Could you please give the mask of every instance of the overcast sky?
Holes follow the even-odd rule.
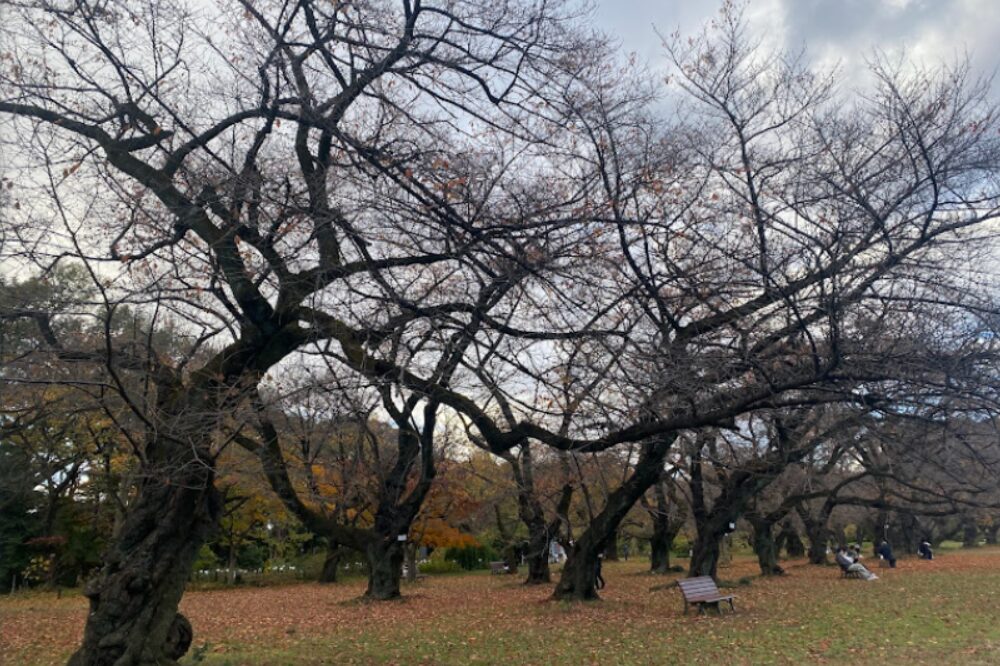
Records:
[[[1000,0],[751,0],[749,10],[752,25],[789,47],[798,48],[805,46],[813,59],[820,62],[840,62],[846,74],[855,74],[864,67],[864,58],[876,46],[890,51],[905,48],[911,57],[929,64],[944,59],[950,62],[968,52],[977,71],[992,75],[1000,66]],[[660,45],[654,26],[666,35],[679,28],[682,33],[696,32],[718,9],[722,0],[595,0],[598,6],[596,20],[607,31],[621,39],[623,49],[635,52],[654,66],[661,60]]]

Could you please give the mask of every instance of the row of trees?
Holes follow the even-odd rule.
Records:
[[[986,87],[963,66],[930,71],[875,57],[873,88],[849,99],[833,73],[813,72],[802,57],[766,49],[748,33],[739,7],[728,4],[703,34],[664,40],[672,74],[667,86],[619,54],[576,7],[560,2],[242,0],[236,13],[228,3],[73,1],[66,3],[0,2],[0,133],[4,272],[24,271],[35,278],[4,288],[3,426],[17,435],[118,457],[114,523],[100,567],[86,585],[91,610],[75,664],[168,664],[186,651],[191,628],[176,610],[193,564],[234,500],[224,479],[232,471],[262,478],[285,511],[331,546],[365,553],[373,599],[397,597],[405,540],[422,517],[454,516],[447,498],[434,501],[435,485],[470,473],[480,450],[510,466],[519,517],[529,535],[529,579],[549,578],[542,548],[576,504],[586,509],[554,593],[559,598],[595,599],[594,566],[637,505],[653,516],[661,545],[678,527],[672,499],[685,493],[697,530],[690,572],[715,574],[721,535],[740,516],[752,521],[765,565],[776,527],[795,511],[816,549],[834,506],[854,503],[926,516],[991,505],[996,376],[991,231],[998,212],[998,121]],[[49,401],[68,401],[57,428],[104,421],[94,438],[42,433]],[[86,282],[85,288],[59,289],[67,272]]]
[[[784,547],[790,556],[808,555],[815,565],[827,562],[827,547],[853,540],[889,538],[900,550],[914,552],[921,540],[959,539],[969,546],[997,537],[996,481],[987,475],[995,463],[996,436],[991,427],[965,419],[937,425],[924,421],[905,430],[897,420],[885,425],[839,406],[794,413],[752,413],[741,430],[703,431],[681,443],[670,455],[659,480],[633,506],[604,550],[605,559],[618,559],[620,547],[632,546],[649,557],[651,573],[671,572],[671,551],[692,556],[689,569],[694,574],[715,575],[724,538],[736,530],[757,552],[762,576],[782,574],[777,555]],[[318,580],[334,583],[342,567],[354,568],[365,549],[306,526],[308,521],[331,520],[364,533],[372,528],[387,467],[381,451],[394,440],[392,431],[375,420],[334,422],[315,415],[282,422],[284,436],[296,445],[281,449],[289,488],[304,508],[301,521],[271,488],[248,453],[236,447],[220,459],[218,481],[224,508],[219,528],[200,553],[194,568],[222,570],[232,584],[242,568],[287,570],[325,553]],[[549,584],[552,543],[572,553],[574,541],[632,472],[634,458],[617,452],[586,454],[520,450],[503,457],[461,447],[436,447],[434,464],[440,472],[405,535],[406,572],[416,575],[418,552],[471,547],[468,554],[481,567],[501,556],[513,574],[527,564],[526,584]],[[76,585],[99,567],[101,551],[116,532],[129,504],[131,459],[125,442],[105,415],[56,399],[64,390],[47,389],[35,398],[31,419],[7,429],[0,450],[8,464],[0,490],[4,495],[4,579],[14,590],[19,584]],[[399,591],[399,567],[383,578]]]

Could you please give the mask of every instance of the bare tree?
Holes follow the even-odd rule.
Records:
[[[227,438],[229,416],[253,401],[264,376],[302,349],[330,339],[368,372],[384,373],[362,361],[366,349],[390,343],[394,332],[427,316],[428,308],[457,312],[475,308],[430,289],[437,276],[458,271],[478,247],[493,257],[507,253],[493,239],[508,232],[477,220],[476,192],[499,192],[503,179],[474,180],[462,159],[507,141],[509,155],[494,153],[494,164],[508,165],[518,146],[555,127],[537,102],[540,91],[571,76],[580,39],[571,28],[574,17],[557,4],[522,2],[491,6],[475,2],[241,2],[241,10],[165,0],[141,6],[80,0],[64,5],[3,2],[4,26],[0,30],[0,110],[5,150],[17,146],[21,171],[15,182],[23,220],[33,214],[56,221],[60,232],[31,250],[40,266],[73,259],[86,262],[107,317],[124,301],[154,311],[152,330],[167,318],[179,323],[190,349],[181,358],[112,348],[77,350],[63,344],[43,320],[41,334],[60,356],[99,364],[147,432],[134,446],[142,468],[136,498],[100,575],[86,588],[91,605],[83,643],[72,664],[161,663],[179,658],[190,641],[190,629],[176,611],[190,565],[220,516],[220,500],[214,488],[214,460]],[[409,401],[402,413],[407,421],[420,400]],[[417,285],[422,294],[407,293],[400,285]],[[146,378],[130,385],[129,372]]]

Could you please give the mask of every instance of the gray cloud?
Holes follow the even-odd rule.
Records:
[[[824,64],[840,63],[850,79],[863,71],[865,58],[877,48],[893,54],[905,51],[910,58],[929,65],[942,61],[951,61],[969,54],[977,71],[989,75],[1000,67],[1000,0],[752,0],[748,9],[752,25],[763,34],[789,48],[796,49],[805,46],[812,60]],[[597,0],[596,21],[606,30],[620,39],[625,50],[635,52],[655,67],[662,61],[660,42],[652,26],[667,34],[679,28],[682,33],[697,31],[718,10],[719,4],[702,0]]]

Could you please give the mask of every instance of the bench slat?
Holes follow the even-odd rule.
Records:
[[[685,601],[685,614],[689,604],[697,605],[702,613],[706,604],[715,604],[721,615],[720,602],[728,602],[733,610],[735,610],[733,602],[735,596],[721,594],[714,580],[708,576],[701,576],[677,581],[678,586],[681,590]]]
[[[709,597],[717,597],[721,596],[717,587],[713,579],[707,576],[678,580],[678,584],[681,589],[683,594],[688,601],[700,600]]]

